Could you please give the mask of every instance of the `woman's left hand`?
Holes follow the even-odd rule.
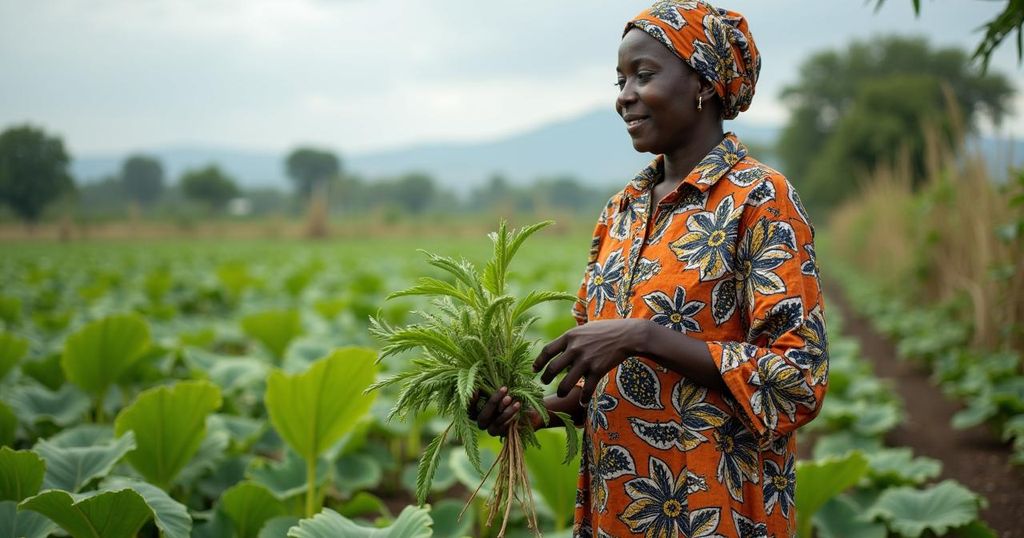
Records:
[[[598,383],[608,372],[631,356],[636,355],[643,340],[644,327],[651,321],[644,319],[631,318],[593,321],[570,329],[544,347],[533,364],[533,371],[538,372],[547,365],[540,381],[549,384],[560,371],[567,370],[567,374],[559,384],[557,391],[559,397],[566,396],[581,378],[585,379],[580,398],[581,405],[589,403]]]

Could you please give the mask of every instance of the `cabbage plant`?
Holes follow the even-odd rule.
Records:
[[[368,391],[396,384],[401,386],[401,393],[387,418],[404,419],[434,406],[440,415],[452,422],[430,442],[419,465],[416,486],[419,505],[423,506],[439,461],[442,446],[450,436],[461,439],[471,463],[484,475],[483,481],[496,470],[497,476],[488,505],[487,525],[491,525],[497,512],[504,513],[499,537],[504,535],[512,505],[518,500],[532,529],[537,530],[536,514],[524,458],[525,447],[539,445],[536,434],[523,412],[533,408],[547,423],[548,414],[543,404],[543,387],[534,380],[532,347],[534,343],[527,339],[527,330],[537,320],[528,312],[542,302],[576,299],[573,295],[559,292],[536,290],[518,298],[508,293],[507,278],[511,260],[527,238],[552,222],[546,221],[516,230],[501,222],[497,231],[488,235],[493,243],[493,255],[481,272],[469,261],[427,253],[427,263],[449,274],[452,282],[424,276],[411,288],[391,294],[388,299],[404,296],[423,296],[431,298],[429,311],[417,312],[423,322],[400,327],[392,326],[378,318],[371,319],[371,332],[384,342],[378,360],[407,351],[418,350],[422,353],[411,361],[411,368],[372,385]],[[510,397],[523,403],[523,407],[504,439],[497,459],[485,474],[481,469],[476,426],[469,418],[467,412],[475,393],[492,394],[506,386]],[[577,432],[568,414],[558,413],[568,432],[566,462],[571,461],[577,450]]]

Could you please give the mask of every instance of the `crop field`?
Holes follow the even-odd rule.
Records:
[[[479,239],[347,240],[332,243],[166,242],[147,244],[0,245],[0,538],[69,535],[76,537],[435,537],[494,536],[483,509],[489,483],[458,517],[482,477],[458,445],[445,445],[426,506],[416,507],[416,468],[428,442],[447,425],[428,412],[403,423],[385,420],[400,394],[394,389],[363,394],[373,381],[408,367],[414,352],[376,362],[378,345],[367,330],[371,314],[396,325],[410,322],[428,304],[415,298],[384,299],[391,292],[411,286],[419,276],[443,277],[416,250],[463,256],[477,264],[487,259],[491,246],[483,235]],[[838,313],[830,312],[831,367],[829,395],[819,417],[802,431],[796,498],[801,536],[995,536],[979,518],[983,498],[954,480],[940,480],[943,463],[886,443],[886,435],[902,421],[904,407],[891,386],[876,378]],[[587,234],[545,231],[529,241],[514,261],[508,282],[517,296],[538,289],[575,292],[586,260]],[[540,447],[525,454],[543,535],[570,537],[577,467],[562,462],[565,432],[553,429],[539,432]],[[540,304],[530,337],[542,342],[573,325],[566,303]],[[484,469],[495,457],[500,443],[480,432]],[[531,536],[521,513],[513,511],[510,536]]]

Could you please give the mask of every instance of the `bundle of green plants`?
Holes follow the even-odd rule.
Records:
[[[388,418],[404,419],[432,408],[451,422],[428,446],[418,468],[417,493],[419,504],[424,503],[437,467],[442,446],[451,436],[461,441],[471,462],[484,477],[481,486],[496,469],[496,480],[488,506],[487,526],[491,526],[497,513],[504,513],[498,537],[503,537],[513,503],[518,502],[526,516],[528,526],[538,534],[535,508],[524,462],[524,451],[527,446],[539,446],[535,431],[526,416],[527,409],[535,410],[547,424],[549,417],[543,403],[544,392],[532,369],[534,342],[528,338],[527,331],[537,318],[529,314],[532,308],[544,302],[576,299],[572,294],[534,289],[521,298],[509,293],[507,284],[510,262],[526,239],[552,222],[546,221],[511,231],[503,220],[496,231],[488,235],[493,243],[493,254],[481,272],[469,261],[424,252],[428,263],[446,273],[450,280],[422,276],[412,288],[393,293],[388,297],[423,296],[430,298],[430,308],[416,313],[423,321],[395,328],[379,318],[371,319],[371,332],[383,341],[379,359],[418,349],[419,354],[409,362],[411,367],[371,386],[368,391],[395,384],[400,386],[400,394]],[[481,469],[477,426],[470,420],[467,412],[476,394],[492,395],[502,387],[507,387],[508,394],[523,405],[503,440],[502,447],[493,465],[485,472]],[[556,413],[565,424],[567,432],[567,462],[573,458],[577,449],[577,432],[568,414]]]

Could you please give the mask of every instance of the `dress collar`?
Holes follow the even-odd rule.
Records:
[[[678,196],[684,185],[690,185],[702,192],[706,191],[747,155],[747,149],[733,132],[728,132],[724,137],[721,142],[710,151],[693,169],[668,198],[673,199]],[[649,165],[638,173],[627,185],[624,191],[623,203],[627,203],[641,196],[650,192],[663,175],[663,155],[658,155]]]

